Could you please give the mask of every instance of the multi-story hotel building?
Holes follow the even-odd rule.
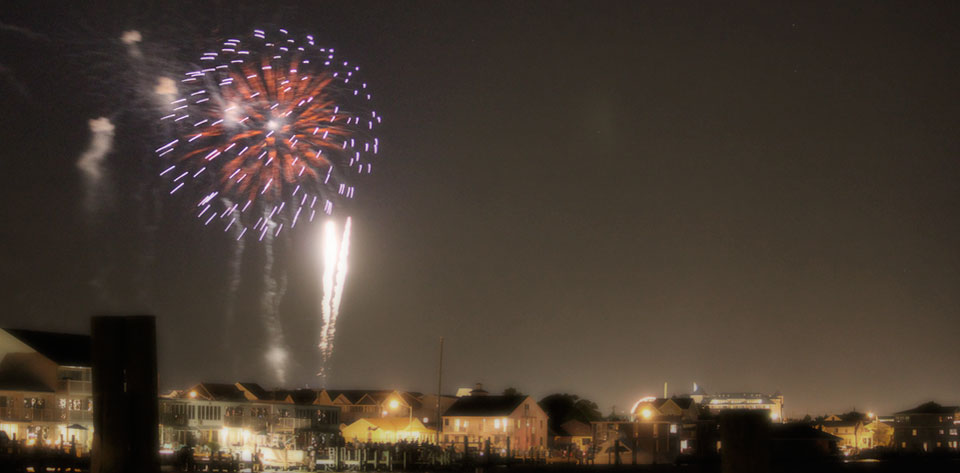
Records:
[[[162,448],[175,449],[182,445],[215,445],[221,449],[232,451],[253,451],[261,447],[303,449],[315,442],[328,445],[339,431],[339,408],[317,404],[317,390],[267,391],[255,383],[222,384],[218,383],[202,383],[185,390],[172,392],[160,398],[160,427]]]
[[[727,409],[760,409],[769,411],[772,422],[783,422],[784,418],[783,414],[784,396],[778,391],[770,395],[754,392],[720,393],[708,394],[699,386],[695,384],[694,391],[690,396],[694,401],[706,407],[714,413]]]
[[[74,446],[80,454],[89,450],[93,436],[91,365],[91,341],[89,336],[14,329],[0,329],[0,429],[8,438],[22,442],[26,445]]]

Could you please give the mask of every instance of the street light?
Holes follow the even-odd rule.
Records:
[[[388,404],[389,408],[392,410],[396,410],[401,405],[397,399],[391,399]],[[412,421],[412,406],[408,406],[408,423],[407,430],[411,429]]]

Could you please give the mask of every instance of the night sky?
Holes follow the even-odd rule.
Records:
[[[381,151],[373,175],[356,180],[351,265],[338,331],[329,387],[435,390],[438,337],[446,337],[444,390],[481,382],[493,392],[511,385],[536,396],[569,391],[597,401],[604,413],[650,394],[689,392],[696,380],[706,391],[783,391],[789,416],[850,410],[893,412],[927,400],[960,402],[960,289],[960,86],[960,5],[956,2],[755,2],[721,6],[713,2],[317,2],[273,8],[227,1],[168,3],[4,2],[0,16],[0,326],[83,332],[97,313],[150,313],[158,316],[162,388],[181,388],[194,382],[256,380],[270,387],[259,308],[264,248],[251,240],[244,259],[236,327],[224,328],[231,238],[196,221],[189,201],[167,195],[150,159],[161,142],[143,78],[178,75],[214,41],[271,25],[310,33],[363,67],[384,120]],[[311,235],[304,230],[279,247],[278,264],[290,277],[281,312],[291,355],[290,386],[316,385],[317,284]],[[91,141],[87,120],[109,115],[117,129],[98,212],[87,212],[77,160]],[[118,38],[127,30],[141,31],[148,65],[133,66]]]

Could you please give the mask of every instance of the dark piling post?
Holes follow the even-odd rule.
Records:
[[[159,472],[158,431],[157,364],[155,316],[95,316],[91,321],[93,348],[94,443],[91,467],[92,473],[124,473],[131,472],[154,473]]]
[[[770,421],[769,414],[764,410],[730,410],[720,414],[721,452],[722,473],[768,473],[771,468]]]

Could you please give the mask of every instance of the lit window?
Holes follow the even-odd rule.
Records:
[[[499,429],[500,427],[500,419],[494,419],[494,427],[495,429]]]
[[[912,429],[912,436],[917,436],[917,429]]]
[[[670,433],[675,434],[677,433],[677,425],[675,424],[671,424],[670,429]]]

